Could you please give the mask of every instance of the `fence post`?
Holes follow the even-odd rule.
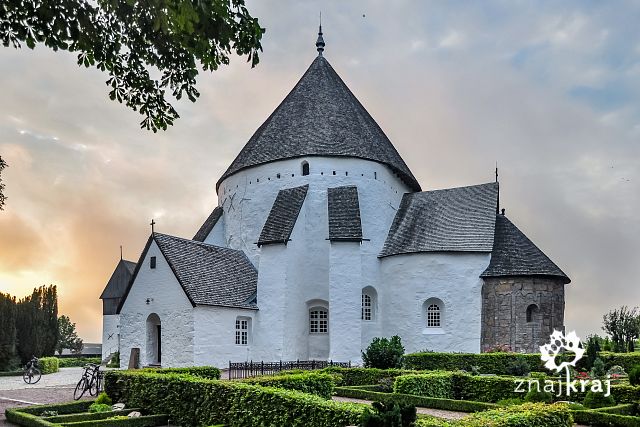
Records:
[[[282,372],[282,360],[280,360],[279,367],[279,372]]]
[[[264,375],[264,361],[261,361],[261,375]]]

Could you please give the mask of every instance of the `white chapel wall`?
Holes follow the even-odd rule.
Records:
[[[160,317],[162,335],[161,339],[162,367],[191,366],[194,362],[194,311],[184,291],[178,282],[156,243],[152,242],[123,306],[120,315],[121,347],[121,367],[128,367],[131,348],[136,347],[140,348],[141,365],[145,366],[154,361],[148,360],[147,335],[147,318],[154,313]],[[149,260],[150,256],[155,256],[157,261],[155,270],[149,267]]]

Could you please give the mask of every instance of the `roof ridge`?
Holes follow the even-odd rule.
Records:
[[[179,240],[181,240],[194,245],[230,251],[236,252],[240,252],[244,254],[244,251],[237,249],[230,248],[216,245],[185,238],[181,237],[158,232],[152,233],[155,235],[163,236]]]
[[[430,193],[447,191],[464,189],[477,187],[490,186],[494,185],[499,186],[499,182],[488,182],[486,183],[480,184],[466,185],[454,187],[434,189],[430,190],[424,190],[419,192],[409,193],[407,194],[413,194]]]

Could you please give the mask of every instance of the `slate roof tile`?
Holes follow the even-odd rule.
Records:
[[[344,187],[328,188],[328,211],[329,233],[329,240],[336,241],[362,241],[362,229],[357,186],[342,186]]]
[[[354,157],[375,161],[389,166],[408,185],[415,191],[420,191],[419,184],[395,148],[379,126],[348,88],[324,57],[318,56],[293,89],[271,115],[256,131],[218,182],[217,186],[229,176],[245,168],[279,160],[307,156],[327,156]]]
[[[308,190],[308,185],[280,190],[271,209],[264,225],[257,243],[259,247],[266,244],[285,243],[289,240]]]
[[[497,182],[479,185],[448,189],[404,194],[403,198],[379,257],[383,257],[407,253],[460,251],[471,252],[491,252],[493,245],[498,189]]]
[[[207,305],[249,308],[258,308],[255,304],[249,302],[257,291],[257,270],[242,251],[216,246],[159,233],[154,233],[154,239],[173,270],[178,280],[192,302],[197,305]]]
[[[571,282],[566,274],[554,263],[504,215],[498,215],[496,221],[494,245],[489,266],[480,277],[525,276],[553,276],[561,278],[566,283]]]

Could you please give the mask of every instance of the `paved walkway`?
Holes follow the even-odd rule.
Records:
[[[31,385],[24,383],[22,376],[8,377],[0,377],[0,426],[11,426],[6,420],[4,415],[6,408],[26,406],[36,404],[58,403],[72,401],[75,385],[82,375],[83,368],[75,367],[73,368],[61,368],[59,372],[53,374],[43,375],[37,384]]]

